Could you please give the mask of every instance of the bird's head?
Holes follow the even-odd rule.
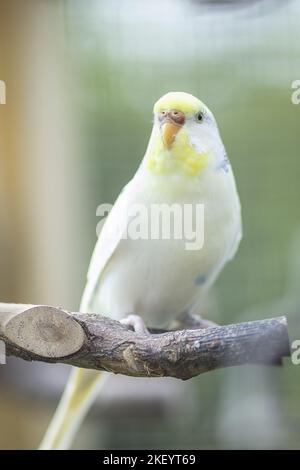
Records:
[[[212,113],[202,101],[190,94],[182,92],[170,92],[160,98],[154,105],[154,121],[152,134],[150,139],[145,158],[145,163],[148,171],[157,174],[178,172],[191,176],[196,176],[202,172],[205,168],[216,163],[220,154],[224,150],[216,122]]]

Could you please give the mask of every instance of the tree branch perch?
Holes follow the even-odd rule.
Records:
[[[131,376],[148,377],[157,377],[168,376],[183,379],[187,379],[210,370],[245,364],[281,364],[282,358],[290,355],[289,341],[286,317],[281,317],[202,329],[190,329],[162,332],[153,329],[150,336],[138,335],[117,321],[96,314],[70,313],[59,308],[39,305],[0,304],[0,338],[5,342],[7,355],[11,355],[30,361],[40,361],[52,363],[63,363],[85,368],[109,371]]]

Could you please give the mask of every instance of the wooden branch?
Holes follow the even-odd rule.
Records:
[[[282,358],[290,355],[289,342],[286,317],[282,317],[202,329],[188,329],[161,333],[151,329],[152,335],[139,335],[117,321],[96,314],[69,313],[61,309],[48,306],[40,306],[0,303],[0,338],[5,342],[7,355],[11,355],[30,361],[40,361],[52,363],[63,363],[90,369],[104,370],[131,376],[149,377],[168,376],[183,379],[187,379],[210,370],[245,364],[281,364]]]

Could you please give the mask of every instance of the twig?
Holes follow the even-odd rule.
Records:
[[[139,335],[118,322],[103,316],[94,314],[70,313],[56,307],[0,303],[0,337],[6,344],[7,355],[11,355],[30,361],[40,361],[52,363],[63,363],[85,368],[103,370],[131,376],[151,377],[168,376],[183,379],[187,379],[210,370],[245,364],[281,364],[282,358],[290,355],[289,342],[286,317],[281,317],[202,329],[189,329],[157,333],[153,330],[150,336]]]

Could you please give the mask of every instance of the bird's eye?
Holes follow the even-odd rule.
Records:
[[[201,112],[199,112],[196,116],[196,118],[198,122],[202,122],[204,117],[204,114]]]

